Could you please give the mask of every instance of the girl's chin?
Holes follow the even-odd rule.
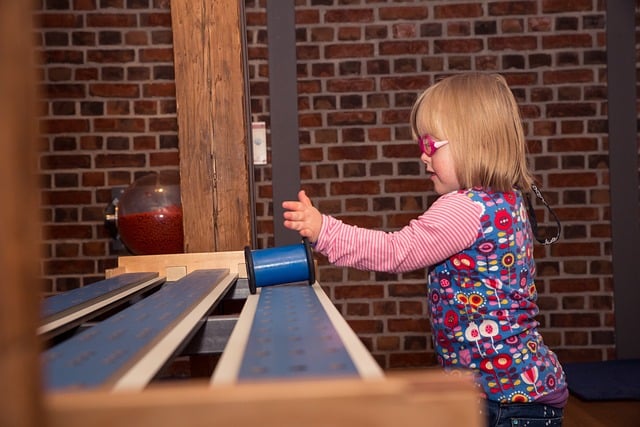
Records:
[[[448,188],[436,179],[432,180],[434,184],[434,190],[437,194],[441,195],[446,194],[450,192],[456,190],[454,189]]]

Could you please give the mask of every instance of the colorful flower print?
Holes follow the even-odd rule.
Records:
[[[430,297],[432,305],[437,305],[440,300],[440,296],[438,292],[434,290],[434,291],[431,292],[431,296]]]
[[[504,370],[508,369],[512,364],[513,360],[511,356],[507,354],[501,354],[493,358],[493,365],[495,369]]]
[[[564,374],[554,354],[543,343],[538,332],[535,278],[536,269],[533,257],[533,240],[524,201],[520,192],[501,193],[478,190],[464,190],[465,194],[474,202],[482,206],[477,241],[458,254],[452,256],[432,268],[429,275],[429,298],[434,347],[439,361],[443,366],[463,366],[475,371],[477,383],[489,400],[506,402],[530,402],[545,394],[566,387]]]
[[[496,244],[493,240],[489,239],[483,239],[478,242],[478,250],[482,255],[487,256],[491,255],[495,250],[496,248]]]
[[[506,210],[499,210],[495,216],[494,223],[497,229],[504,231],[509,230],[512,225],[512,218]]]
[[[518,392],[515,392],[510,395],[508,399],[506,399],[506,402],[519,403],[526,403],[530,401],[531,399],[526,394]]]
[[[509,205],[514,206],[515,206],[517,199],[516,193],[514,192],[508,192],[503,194],[504,199]]]
[[[463,253],[452,256],[451,261],[456,269],[465,270],[473,270],[475,267],[475,260],[471,257]]]
[[[444,323],[446,327],[450,329],[454,329],[459,323],[458,313],[453,310],[448,310],[445,314],[444,319]]]
[[[545,384],[547,389],[554,390],[556,387],[557,382],[556,377],[554,374],[550,374],[546,376],[545,380]]]
[[[509,268],[513,266],[515,262],[515,257],[511,252],[507,253],[502,257],[501,262],[504,267]]]
[[[476,293],[471,293],[473,294],[469,295],[468,300],[469,305],[475,309],[482,306],[483,305],[485,301],[484,297],[480,294]]]

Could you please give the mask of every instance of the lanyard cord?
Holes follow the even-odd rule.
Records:
[[[555,236],[549,239],[543,239],[538,236],[538,225],[531,199],[529,194],[526,194],[527,211],[528,211],[533,233],[537,241],[545,245],[549,245],[555,242],[559,239],[561,232],[561,222],[553,210],[544,198],[536,185],[532,183],[531,187],[536,196],[544,205],[552,216],[556,223],[556,232]]]

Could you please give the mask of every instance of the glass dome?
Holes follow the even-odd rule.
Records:
[[[136,180],[123,192],[117,204],[115,213],[117,229],[122,242],[130,252],[136,255],[146,255],[180,253],[184,252],[183,217],[180,194],[180,178],[178,172],[151,173]]]

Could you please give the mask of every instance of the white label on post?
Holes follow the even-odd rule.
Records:
[[[253,153],[253,165],[266,165],[267,163],[266,131],[266,127],[265,122],[253,122],[252,125]]]

